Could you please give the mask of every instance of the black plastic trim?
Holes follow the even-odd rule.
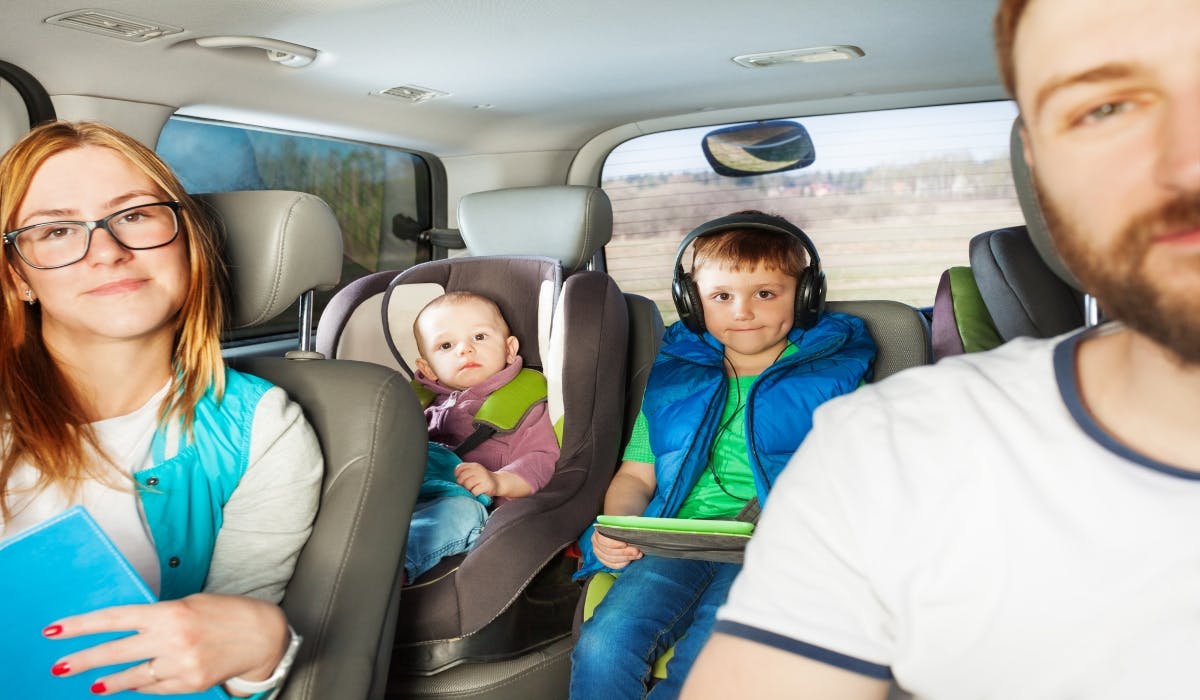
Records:
[[[44,122],[56,120],[56,113],[49,94],[36,78],[23,69],[13,64],[0,60],[0,77],[12,84],[20,95],[26,107],[30,129]]]

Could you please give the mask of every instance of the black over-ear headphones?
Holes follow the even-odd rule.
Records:
[[[807,329],[815,325],[824,311],[826,288],[825,277],[821,269],[819,254],[811,240],[801,229],[780,217],[756,213],[752,214],[736,214],[716,219],[701,225],[686,235],[676,253],[672,286],[672,297],[680,319],[688,329],[698,334],[705,332],[701,297],[692,276],[683,269],[682,260],[687,248],[696,239],[732,230],[761,230],[788,236],[800,242],[808,254],[809,263],[798,279],[795,301],[794,326]]]

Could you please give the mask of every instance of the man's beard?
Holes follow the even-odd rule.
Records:
[[[1183,194],[1158,208],[1135,217],[1107,247],[1099,248],[1089,245],[1089,233],[1067,219],[1041,184],[1035,181],[1040,201],[1056,247],[1067,266],[1078,278],[1085,289],[1095,297],[1108,317],[1121,322],[1167,349],[1183,363],[1192,366],[1200,365],[1200,254],[1194,250],[1179,253],[1172,265],[1164,265],[1163,257],[1172,253],[1163,249],[1153,250],[1153,239],[1166,233],[1200,229],[1200,192]],[[1159,277],[1147,267],[1151,254],[1156,254]]]

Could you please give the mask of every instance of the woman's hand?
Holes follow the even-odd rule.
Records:
[[[594,553],[601,563],[612,569],[621,569],[627,566],[630,562],[641,558],[643,554],[640,550],[626,543],[605,536],[594,530],[591,540]]]
[[[235,676],[251,681],[268,679],[283,656],[290,638],[284,613],[274,604],[243,596],[197,594],[178,600],[142,605],[117,606],[56,621],[42,631],[47,637],[59,639],[104,632],[133,631],[137,633],[73,653],[61,658],[49,672],[57,676],[72,675],[98,667],[149,660],[99,679],[92,687],[92,692],[102,696],[130,689],[152,694],[200,693]]]

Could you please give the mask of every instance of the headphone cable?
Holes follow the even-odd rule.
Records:
[[[715,467],[713,459],[718,442],[722,434],[726,432],[737,417],[746,407],[742,402],[739,377],[735,366],[729,358],[722,354],[723,363],[728,365],[730,369],[734,386],[736,391],[735,408],[729,417],[719,427],[710,447],[706,466],[713,475],[714,482],[726,495],[735,500],[748,503],[749,498],[743,498],[732,493],[723,484]],[[768,367],[776,363],[792,344],[790,340],[786,340],[784,345],[777,356]],[[749,436],[744,436],[744,440],[749,440]]]

